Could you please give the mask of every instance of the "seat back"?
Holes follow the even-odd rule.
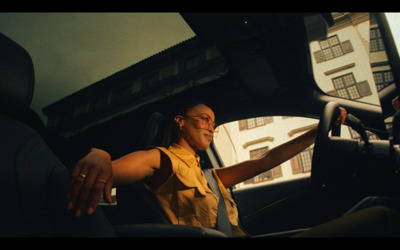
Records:
[[[164,134],[167,124],[167,120],[166,116],[160,113],[156,112],[155,112],[153,113],[152,113],[147,122],[146,127],[143,134],[140,142],[140,146],[143,148],[150,146],[161,146],[163,142]]]
[[[143,180],[135,183],[117,188],[117,202],[122,224],[169,224],[170,222],[162,209],[159,205],[154,196],[145,186]],[[145,148],[149,146],[156,146],[161,145],[166,125],[166,118],[163,114],[155,112],[151,115],[148,121],[141,140],[141,148]]]
[[[33,64],[29,54],[20,46],[2,34],[0,34],[0,160],[0,207],[0,237],[74,237],[113,236],[114,232],[100,210],[96,210],[94,216],[83,216],[79,218],[75,217],[72,210],[67,210],[67,200],[66,193],[69,176],[69,172],[57,158],[35,130],[15,118],[27,111],[32,99],[34,84]]]
[[[0,32],[0,112],[13,116],[25,111],[29,108],[33,96],[34,82],[34,76],[33,63],[30,56],[26,50],[2,34]]]

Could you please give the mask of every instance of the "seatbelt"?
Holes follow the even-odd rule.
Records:
[[[203,172],[207,181],[215,195],[219,198],[218,208],[217,219],[217,229],[222,232],[226,234],[228,237],[232,237],[232,230],[227,210],[224,199],[221,193],[220,189],[216,180],[213,174],[213,169],[204,169]]]

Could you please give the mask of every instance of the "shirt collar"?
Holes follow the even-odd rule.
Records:
[[[189,166],[193,166],[196,165],[200,167],[199,161],[200,163],[200,158],[197,154],[195,155],[194,155],[187,150],[181,146],[175,143],[174,143],[170,145],[169,150],[171,152],[174,154],[183,161]]]

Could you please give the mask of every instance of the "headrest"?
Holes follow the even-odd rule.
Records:
[[[10,115],[14,115],[26,111],[30,105],[32,100],[34,85],[34,72],[32,59],[26,50],[16,43],[4,35],[0,33],[0,112],[2,112]]]
[[[166,129],[167,124],[166,120],[167,120],[165,115],[164,115],[160,113],[156,112],[152,114],[148,120],[147,124],[141,139],[140,145],[144,148],[150,146],[161,146],[163,141],[165,129]]]

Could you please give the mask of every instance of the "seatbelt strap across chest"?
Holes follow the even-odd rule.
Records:
[[[221,193],[220,189],[211,169],[204,169],[203,172],[208,183],[211,189],[214,193],[219,199],[218,207],[217,222],[217,226],[218,230],[224,233],[229,237],[232,237],[232,230],[227,210],[224,199]]]

